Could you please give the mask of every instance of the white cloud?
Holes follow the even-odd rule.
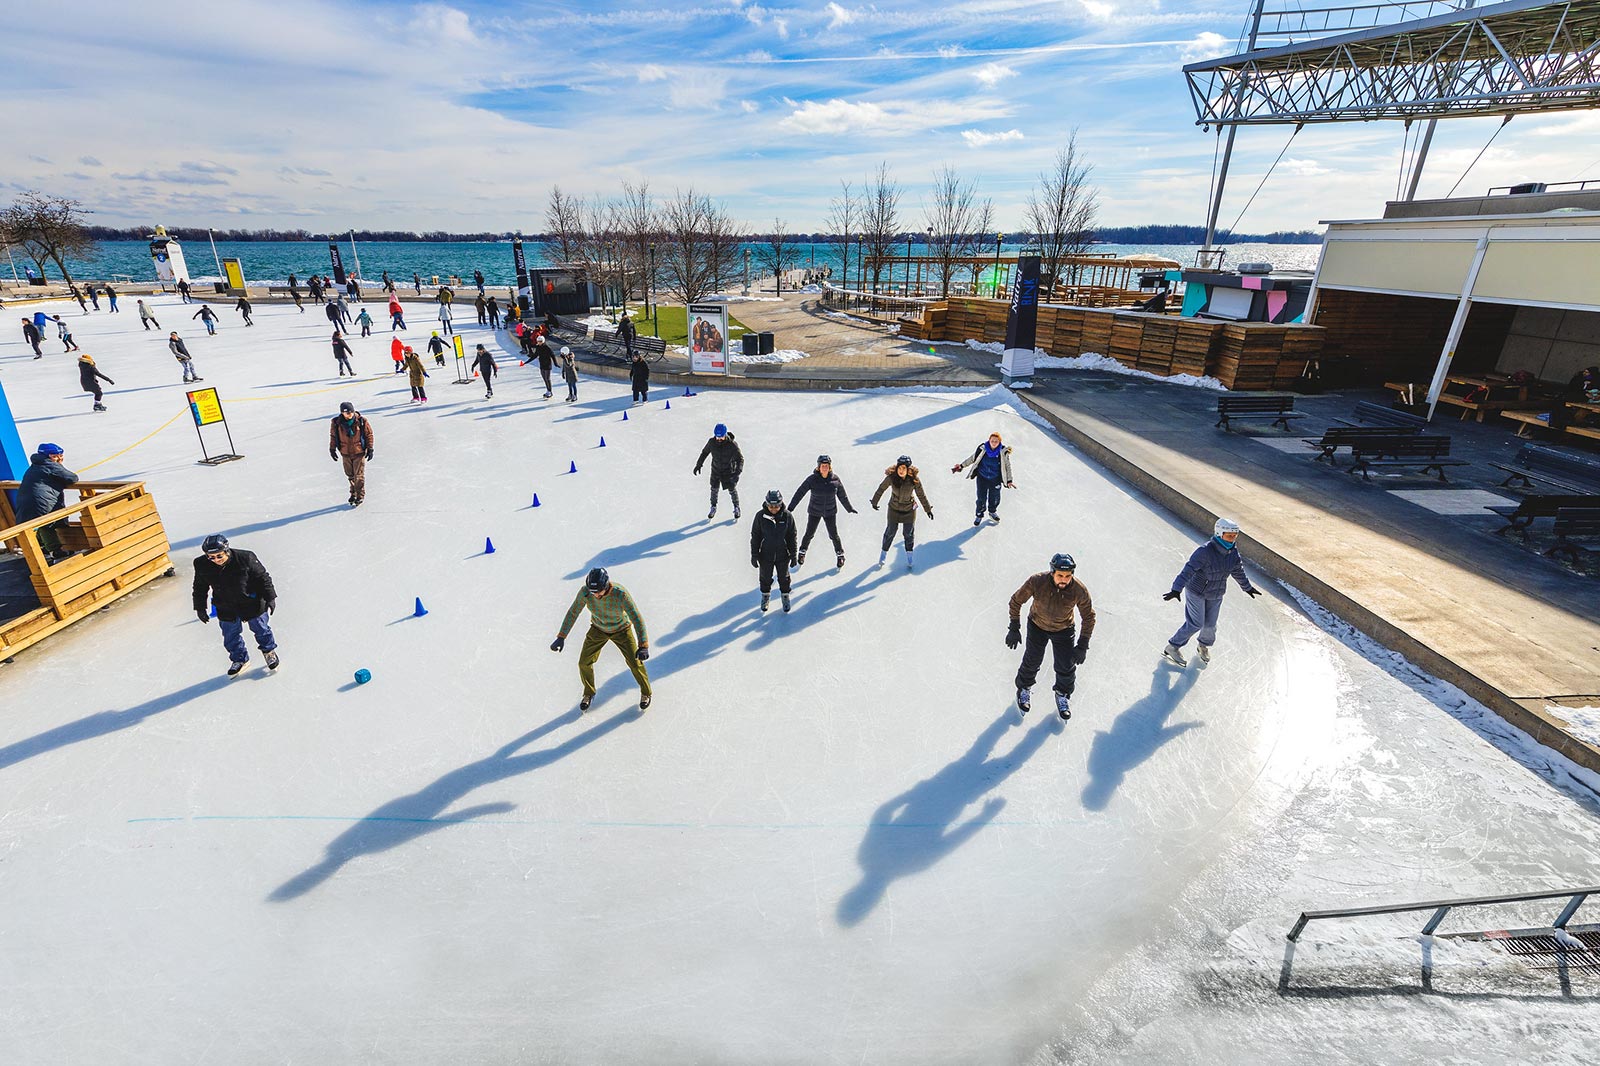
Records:
[[[470,18],[465,12],[444,4],[430,3],[417,6],[409,27],[415,32],[461,44],[475,44],[479,42],[470,25]]]
[[[827,29],[835,29],[847,25],[860,17],[860,12],[844,8],[836,2],[829,2],[825,9],[830,17]]]
[[[972,72],[973,76],[979,83],[988,88],[992,88],[1004,79],[1016,76],[1018,72],[1012,67],[996,62],[992,62],[983,65]]]
[[[92,156],[85,155],[79,158],[80,165],[91,167],[98,167],[103,166],[100,160]]]
[[[937,48],[937,54],[942,58],[948,59],[957,58],[965,54],[965,49],[958,45],[944,45]]]
[[[636,73],[637,80],[641,83],[649,83],[664,80],[669,76],[667,70],[659,64],[647,63],[637,68]]]
[[[747,114],[756,113],[759,109],[759,105],[755,102],[748,99],[740,100],[740,107],[743,112]]]
[[[697,109],[702,110],[713,109],[720,105],[726,94],[728,75],[724,72],[712,69],[690,67],[673,72],[668,80],[668,99],[672,107],[680,110]]]
[[[961,136],[970,148],[978,148],[997,143],[1019,141],[1024,139],[1023,133],[1019,130],[1014,128],[1006,131],[990,132],[971,129],[962,131]]]
[[[1180,48],[1180,62],[1187,64],[1231,54],[1233,50],[1233,41],[1215,32],[1205,31]]]
[[[1320,165],[1317,161],[1290,158],[1282,161],[1278,168],[1289,174],[1302,177],[1328,174],[1332,172],[1329,168]]]
[[[1105,0],[1080,0],[1080,5],[1089,16],[1098,19],[1107,19],[1118,11],[1116,3]]]
[[[886,101],[882,103],[833,99],[824,102],[810,101],[801,104],[778,124],[781,129],[807,134],[870,133],[884,135],[901,135],[954,125],[972,120],[1003,117],[1008,112],[1002,104],[946,100]]]
[[[186,161],[180,164],[180,169],[190,173],[206,175],[225,175],[234,176],[239,173],[237,169],[218,163],[203,160],[201,161]]]
[[[789,35],[788,22],[786,18],[773,18],[773,24],[780,38],[787,39]]]

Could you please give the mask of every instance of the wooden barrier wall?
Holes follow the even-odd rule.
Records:
[[[1314,322],[1327,331],[1323,357],[1329,370],[1337,368],[1339,380],[1361,384],[1380,384],[1386,380],[1430,382],[1440,356],[1457,306],[1456,300],[1324,289],[1318,293]],[[1491,370],[1497,364],[1516,312],[1515,306],[1475,303],[1472,307],[1452,364],[1461,374]]]

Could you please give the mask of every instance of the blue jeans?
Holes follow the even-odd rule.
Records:
[[[273,651],[277,645],[269,624],[269,615],[264,612],[257,617],[247,620],[230,620],[218,619],[222,632],[224,644],[232,662],[248,662],[249,655],[242,633],[244,625],[248,624],[256,639],[258,648],[263,654]]]
[[[996,514],[999,506],[1002,482],[998,479],[989,479],[979,475],[974,479],[976,483],[976,507],[975,516],[981,516],[986,509],[991,514]]]
[[[1221,597],[1210,600],[1185,589],[1185,621],[1170,639],[1170,643],[1180,648],[1198,633],[1197,643],[1210,648],[1215,642],[1217,622],[1222,601]]]
[[[216,330],[214,320],[209,318],[202,320],[204,321],[209,335],[214,335]]]

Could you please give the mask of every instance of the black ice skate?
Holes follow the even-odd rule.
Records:
[[[760,608],[762,612],[766,612],[768,610],[769,600],[769,593],[762,593],[760,603]]]
[[[580,700],[579,706],[580,712],[587,711],[591,704],[593,699],[593,695],[585,695]]]
[[[1069,707],[1069,697],[1065,694],[1058,692],[1054,694],[1059,719],[1064,722],[1070,719],[1071,713]]]
[[[795,565],[795,569],[800,568],[804,563],[807,555],[806,549],[802,548],[798,553]]]
[[[226,675],[232,677],[236,677],[245,667],[248,663],[241,661],[236,661],[231,663]]]
[[[639,710],[642,712],[648,709],[652,701],[652,695],[641,695],[639,706]]]
[[[280,658],[275,650],[265,653],[265,662],[269,670],[275,671],[280,666]]]
[[[1027,688],[1019,688],[1017,691],[1016,704],[1021,715],[1026,715],[1031,707],[1031,690]]]
[[[836,566],[838,569],[842,569],[845,564],[845,556],[842,551],[837,553]]]

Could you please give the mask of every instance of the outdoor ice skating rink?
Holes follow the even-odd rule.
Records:
[[[115,384],[97,415],[53,336],[36,362],[11,328],[0,368],[27,446],[53,440],[85,477],[147,481],[167,525],[178,572],[0,666],[0,1057],[11,1063],[841,1063],[1594,1061],[1597,975],[1573,973],[1567,990],[1465,944],[1432,949],[1434,996],[1418,997],[1416,922],[1372,920],[1310,929],[1284,989],[1283,934],[1301,910],[1595,882],[1600,850],[1594,780],[1262,577],[1263,599],[1228,592],[1215,662],[1177,671],[1157,659],[1182,610],[1159,599],[1205,532],[1183,528],[1017,411],[1003,390],[655,393],[631,410],[626,385],[585,377],[577,404],[543,400],[537,372],[476,327],[502,365],[494,399],[432,366],[425,409],[390,370],[387,330],[353,340],[360,379],[339,381],[320,310],[261,304],[249,330],[222,300],[215,339],[172,297],[151,303],[164,329],[143,332],[130,295],[117,316],[54,305]],[[1067,724],[1053,718],[1047,665],[1026,722],[1011,705],[1018,657],[1004,646],[1008,596],[1058,550],[1073,553],[1100,617]],[[848,562],[837,571],[823,532],[796,578],[793,613],[759,612],[748,525],[768,487],[790,493],[827,451],[860,514],[839,517]],[[190,562],[208,532],[258,553],[277,584],[281,670],[228,678],[219,633],[190,610]],[[602,655],[595,706],[577,713],[580,622],[562,655],[547,650],[583,574],[600,564],[636,598],[649,629],[656,700],[646,714],[615,650]],[[918,518],[915,572],[897,548],[875,569],[884,516],[868,500],[902,451],[920,466],[936,518]],[[242,461],[205,468],[165,333],[176,326],[222,400]],[[1017,490],[1004,493],[1000,525],[972,528],[972,486],[948,469],[995,429],[1013,446]],[[744,450],[743,521],[706,521],[707,480],[690,472],[714,423],[727,422]],[[350,512],[340,468],[327,457],[328,422],[343,399],[356,403],[377,433],[365,506]],[[1495,921],[1548,921],[1537,907]]]

